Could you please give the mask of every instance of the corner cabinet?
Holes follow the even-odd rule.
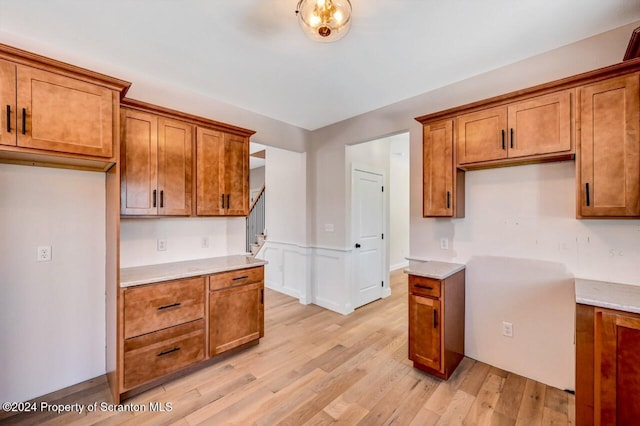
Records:
[[[423,215],[427,217],[464,217],[464,172],[455,168],[454,154],[453,125],[452,119],[424,125],[423,132]]]
[[[640,142],[639,73],[629,75],[610,79],[581,87],[578,92],[580,104],[580,121],[579,152],[577,170],[577,217],[640,217]]]
[[[465,288],[465,271],[463,270],[441,280],[409,274],[409,358],[413,363],[414,367],[445,380],[449,378],[464,356]]]
[[[576,308],[576,420],[578,425],[629,425],[636,424],[640,418],[640,341],[640,314],[619,311],[578,304]]]
[[[0,44],[0,160],[13,163],[57,166],[106,171],[117,161],[117,150],[113,147],[118,134],[120,96],[127,90],[130,84],[125,82],[15,49]]]
[[[184,122],[170,119],[147,112],[122,108],[121,129],[122,127],[121,188],[122,194],[121,211],[122,215],[156,215],[189,216],[192,211],[192,189],[194,126]]]
[[[248,215],[249,158],[249,137],[227,133],[208,128],[198,127],[197,146],[196,150],[197,164],[196,168],[197,172],[197,216],[244,216]]]
[[[125,99],[122,115],[122,137],[121,214],[125,216],[244,216],[248,215],[249,159],[249,138],[253,131],[248,130],[130,99]]]

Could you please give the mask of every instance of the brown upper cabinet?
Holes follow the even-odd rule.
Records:
[[[578,92],[580,107],[579,151],[577,173],[577,217],[640,217],[640,182],[639,73],[628,75],[614,78],[581,87]]]
[[[454,167],[454,159],[453,120],[446,120],[425,125],[423,129],[423,185],[424,189],[423,202],[423,216],[428,217],[464,217],[464,197],[458,200],[457,193],[464,194],[463,188],[458,192],[459,187],[464,185],[464,173]]]
[[[197,137],[197,184],[197,216],[214,216],[218,215],[233,216],[246,216],[248,212],[249,148],[249,138],[206,128],[199,127]]]
[[[249,130],[134,100],[125,98],[121,121],[121,137],[122,141],[121,158],[121,214],[135,216],[163,215],[184,216],[244,216],[248,215],[249,159],[249,138],[254,132]]]
[[[464,217],[464,178],[460,171],[525,164],[576,159],[576,214],[578,218],[640,218],[640,57],[607,67],[469,104],[415,118],[423,125],[423,169],[424,217]],[[447,150],[445,142],[453,139],[453,154]],[[447,123],[454,122],[452,136]],[[446,205],[449,192],[452,202]]]
[[[53,157],[69,157],[68,165],[74,165],[73,158],[79,159],[75,165],[81,168],[92,168],[105,170],[116,161],[117,154],[113,143],[117,141],[118,115],[120,95],[130,87],[128,83],[2,45],[0,46],[0,157],[7,162],[36,162],[64,165],[65,161]],[[93,164],[89,160],[97,160]]]
[[[192,189],[194,125],[148,112],[123,108],[121,121],[122,125],[121,180],[121,215],[164,215],[187,216],[192,214]]]
[[[459,116],[456,120],[458,139],[457,151],[459,166],[471,165],[496,160],[502,160],[571,152],[572,148],[572,98],[573,90],[562,91],[521,101],[498,107],[477,111]]]

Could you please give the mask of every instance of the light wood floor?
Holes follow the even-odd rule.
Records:
[[[260,344],[221,362],[127,400],[124,404],[144,404],[148,407],[149,402],[172,402],[172,412],[119,412],[69,413],[57,416],[50,413],[19,414],[0,421],[9,424],[132,424],[164,424],[193,425],[197,424],[322,425],[331,423],[373,425],[391,424],[404,425],[478,425],[482,424],[505,425],[574,424],[574,397],[562,391],[471,359],[465,358],[448,382],[433,378],[413,368],[407,357],[407,284],[404,274],[394,273],[392,277],[392,296],[363,307],[346,317],[312,305],[302,306],[294,299],[272,291],[266,291],[266,333]],[[109,400],[104,378],[99,378],[50,395],[49,402],[90,404]]]

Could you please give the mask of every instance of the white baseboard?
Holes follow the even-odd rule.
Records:
[[[396,271],[396,270],[408,267],[409,265],[409,261],[402,261],[404,262],[397,263],[393,265],[390,265],[390,272]]]

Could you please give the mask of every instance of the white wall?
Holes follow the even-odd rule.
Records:
[[[265,286],[297,298],[303,303],[310,303],[309,259],[306,236],[306,154],[267,146],[266,150],[265,185],[265,226],[267,230],[267,242],[257,256],[268,261],[265,271]]]
[[[128,267],[228,255],[228,238],[227,233],[230,219],[224,218],[196,218],[128,219],[122,218],[121,223],[121,267]],[[167,239],[167,251],[157,251],[157,239]],[[244,227],[242,231],[243,244],[242,248],[233,254],[245,253]],[[209,240],[209,248],[203,248],[201,240],[206,236]]]
[[[412,206],[412,234],[421,236],[412,240],[411,255],[417,257],[467,263],[466,352],[468,356],[561,388],[574,388],[574,326],[575,304],[573,276],[640,285],[640,221],[575,220],[575,162],[565,162],[466,172],[466,217],[460,220],[421,218],[420,206]],[[514,338],[506,338],[501,335],[501,321],[513,322]],[[412,182],[418,181],[420,159],[412,155]],[[439,239],[445,237],[450,239],[450,250],[439,249]],[[412,196],[420,196],[421,186],[416,183],[412,188]],[[412,144],[412,152],[421,148]]]
[[[24,401],[106,373],[105,372],[105,174],[99,173],[0,164],[0,340],[2,348],[0,352],[0,401]],[[52,262],[36,262],[36,247],[40,245],[52,245]]]
[[[250,169],[250,182],[249,184],[250,192],[254,190],[260,190],[265,183],[265,167],[264,166],[258,167]]]
[[[389,254],[390,270],[399,269],[409,265],[405,258],[409,255],[409,239],[410,229],[409,225],[410,207],[410,175],[409,152],[409,133],[403,133],[389,138],[390,148],[389,193]]]

